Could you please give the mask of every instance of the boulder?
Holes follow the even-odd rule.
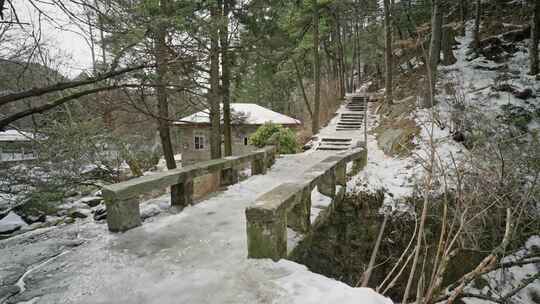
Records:
[[[513,92],[513,95],[517,98],[525,100],[535,96],[534,95],[532,89],[527,88],[523,90],[517,90]]]
[[[10,234],[22,228],[23,227],[27,226],[27,223],[19,216],[15,213],[11,211],[10,213],[1,220],[0,221],[0,234]]]
[[[90,207],[94,207],[102,203],[103,202],[103,198],[98,196],[87,196],[89,197],[84,197],[78,200],[77,202],[86,204],[87,205]]]
[[[94,210],[93,220],[98,221],[105,220],[107,216],[107,211],[105,207],[104,206],[99,208],[98,208]]]
[[[73,218],[87,218],[91,213],[91,211],[87,209],[73,209],[69,211],[68,210],[68,215]]]
[[[1,286],[0,289],[0,301],[2,301],[12,296],[17,294],[21,291],[19,287],[15,285],[11,285],[7,286]]]

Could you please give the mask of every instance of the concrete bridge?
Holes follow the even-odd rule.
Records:
[[[58,253],[34,267],[30,267],[17,283],[25,288],[20,294],[9,299],[8,304],[33,300],[29,303],[392,303],[369,289],[355,288],[311,272],[304,267],[284,259],[297,239],[310,230],[320,217],[331,210],[331,203],[343,198],[348,171],[361,169],[366,160],[367,152],[360,141],[362,129],[346,130],[354,143],[348,150],[311,150],[300,154],[276,157],[272,146],[243,156],[211,161],[180,169],[143,177],[107,187],[103,190],[108,211],[108,226],[90,222],[79,226],[45,231],[34,237],[43,238],[43,242],[26,244],[25,250],[42,250],[48,239],[66,240],[66,245],[58,249]],[[139,195],[157,188],[180,184],[183,205],[191,203],[194,177],[209,173],[219,174],[229,186],[226,190],[212,195],[202,202],[185,208],[177,214],[164,214],[142,222],[139,213]],[[237,184],[236,171],[245,164],[250,164],[253,176]],[[15,250],[23,240],[14,239],[3,250]],[[162,196],[163,203],[170,203],[168,196]],[[336,121],[326,127],[337,129]],[[345,106],[339,111],[348,111]]]

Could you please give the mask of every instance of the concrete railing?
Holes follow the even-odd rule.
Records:
[[[112,232],[120,232],[129,230],[142,224],[139,206],[139,196],[166,187],[175,186],[175,194],[171,193],[171,201],[172,205],[183,207],[192,204],[193,198],[193,178],[213,173],[220,173],[221,185],[230,185],[238,182],[238,168],[247,163],[251,163],[252,175],[265,174],[267,169],[274,163],[276,150],[274,147],[267,147],[263,149],[239,156],[234,156],[197,163],[189,166],[160,173],[132,179],[125,182],[115,184],[104,187],[102,192],[106,203],[108,228]]]
[[[320,193],[332,198],[333,202],[343,199],[347,180],[347,164],[353,161],[353,170],[359,170],[364,167],[367,161],[367,150],[363,147],[329,157],[308,170],[299,182],[282,184],[259,197],[253,206],[246,207],[248,258],[271,258],[276,261],[287,256],[287,226],[298,233],[308,233],[311,228],[311,193],[316,185]],[[337,185],[341,186],[337,192]]]

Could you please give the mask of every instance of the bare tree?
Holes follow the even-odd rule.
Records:
[[[530,55],[529,62],[530,60],[529,74],[534,75],[539,74],[538,51],[538,46],[540,34],[540,4],[538,1],[534,1],[530,24],[531,26],[531,39],[529,49],[529,57]]]
[[[392,6],[390,0],[383,0],[384,17],[385,39],[385,101],[388,105],[393,103],[393,64],[392,37]]]

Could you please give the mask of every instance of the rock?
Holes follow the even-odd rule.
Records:
[[[402,119],[400,120],[386,120],[376,128],[377,145],[388,155],[407,155],[414,147],[413,139],[420,132],[420,128],[416,124],[414,120],[410,119]]]
[[[95,209],[93,218],[96,222],[97,221],[105,220],[107,216],[107,211],[105,207]]]
[[[76,203],[83,203],[89,206],[90,207],[94,207],[102,203],[103,202],[103,198],[102,197],[94,196],[90,196],[88,197],[84,197],[77,201]]]
[[[27,226],[27,223],[19,216],[15,213],[13,212],[9,212],[7,216],[6,216],[1,220],[0,221],[0,234],[10,234],[22,228],[23,227]]]
[[[452,136],[453,140],[457,142],[461,143],[465,141],[465,137],[463,133],[459,131],[456,131]]]
[[[47,216],[46,218],[45,225],[42,227],[55,226],[59,224],[63,221],[63,218],[55,216]]]
[[[504,92],[514,93],[516,91],[516,87],[513,86],[509,84],[505,83],[504,83],[495,87],[495,90],[499,91]]]
[[[18,286],[14,285],[10,285],[8,286],[4,286],[0,287],[0,301],[2,301],[20,292],[20,288]]]
[[[513,92],[513,95],[517,98],[525,100],[534,96],[533,93],[534,92],[530,89],[528,88],[521,91],[517,90]]]
[[[508,65],[504,64],[482,64],[481,63],[473,65],[473,69],[483,70],[490,71],[499,71],[508,69]]]
[[[68,215],[73,218],[87,218],[91,213],[92,212],[86,209],[73,209],[69,211],[68,210]]]
[[[43,228],[50,226],[48,223],[37,222],[32,224],[31,224],[22,228],[18,231],[22,233],[38,229]]]
[[[69,224],[71,224],[75,222],[75,219],[72,217],[67,217],[64,219],[64,223]]]

